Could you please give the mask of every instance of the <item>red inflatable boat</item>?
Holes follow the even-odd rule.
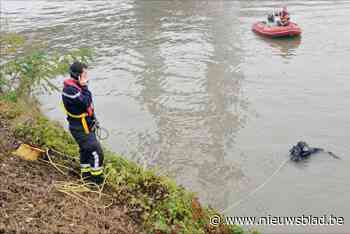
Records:
[[[288,26],[283,26],[269,25],[265,22],[258,22],[253,25],[252,30],[258,34],[268,37],[272,38],[277,37],[288,37],[299,36],[302,32],[301,28],[295,23],[291,22],[290,22]]]

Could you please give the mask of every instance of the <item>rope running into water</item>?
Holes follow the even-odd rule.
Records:
[[[271,181],[273,177],[277,175],[280,171],[286,164],[290,159],[288,158],[283,162],[281,163],[279,167],[275,170],[273,174],[269,177],[259,186],[250,192],[248,195],[241,199],[236,202],[230,206],[221,211],[222,213],[226,212],[231,209],[236,207],[242,203],[247,200],[256,193],[260,190]]]

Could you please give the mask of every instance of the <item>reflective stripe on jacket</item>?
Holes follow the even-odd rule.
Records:
[[[91,127],[93,123],[94,118],[94,114],[92,97],[91,93],[86,86],[83,87],[79,85],[77,81],[73,79],[66,79],[64,82],[64,87],[62,92],[62,96],[63,106],[65,111],[67,115],[67,119],[71,127],[81,127],[84,129],[85,133],[89,133]]]

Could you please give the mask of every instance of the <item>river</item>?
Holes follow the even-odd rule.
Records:
[[[105,142],[111,149],[147,167],[156,167],[160,173],[175,178],[178,183],[197,193],[202,202],[222,211],[228,216],[299,216],[303,215],[344,217],[345,225],[321,225],[307,226],[277,225],[255,226],[264,233],[350,233],[350,160],[348,156],[350,123],[350,65],[350,1],[339,0],[329,1],[236,1],[218,0],[214,1],[194,0],[180,1],[156,0],[74,1],[19,1],[1,0],[2,25],[8,29],[20,32],[35,41],[45,40],[49,49],[62,51],[83,46],[94,48],[97,54],[96,59],[90,66],[90,87],[95,95],[96,111],[102,125],[109,130],[110,136]],[[303,28],[303,37],[289,40],[265,39],[252,33],[251,26],[255,21],[264,19],[267,12],[287,4],[293,20]],[[303,162],[297,163],[287,161],[289,148],[299,140],[304,140],[313,146],[322,147],[340,156],[342,160],[337,160],[326,154],[318,154]],[[65,124],[64,115],[58,106],[60,95],[54,93],[39,95],[45,111],[49,117]],[[61,77],[56,79],[57,84],[63,83]]]

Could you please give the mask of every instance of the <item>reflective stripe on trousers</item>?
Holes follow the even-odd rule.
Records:
[[[103,173],[103,167],[100,166],[99,159],[100,156],[99,155],[96,151],[93,151],[92,154],[94,158],[94,165],[91,169],[91,174],[95,176],[99,175]]]
[[[80,164],[81,173],[90,172],[91,171],[91,167],[90,164]]]
[[[103,172],[103,163],[104,157],[102,149],[100,144],[97,140],[96,136],[94,132],[90,132],[89,134],[85,134],[84,130],[82,128],[78,129],[73,128],[69,127],[70,131],[76,141],[79,145],[80,151],[80,155],[81,171],[88,172],[95,176],[101,175]]]

